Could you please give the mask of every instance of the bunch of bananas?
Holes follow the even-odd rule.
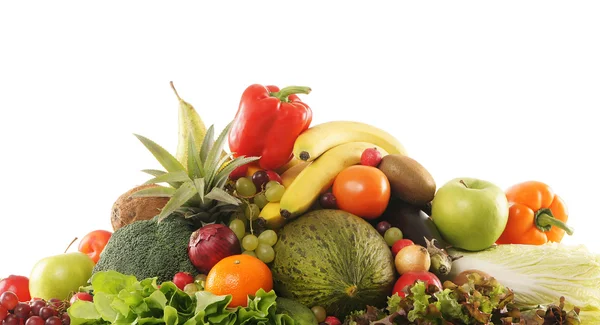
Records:
[[[311,209],[321,194],[325,192],[331,187],[336,176],[347,167],[360,163],[361,155],[366,148],[377,148],[383,156],[390,154],[407,154],[403,145],[389,133],[374,126],[362,122],[344,121],[332,121],[313,126],[305,131],[296,139],[293,152],[296,163],[282,174],[282,182],[286,189],[281,201],[267,204],[260,213],[258,221],[262,225],[270,229],[277,229],[284,225],[286,221],[296,218]]]

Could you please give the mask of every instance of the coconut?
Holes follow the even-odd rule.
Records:
[[[165,206],[169,199],[168,197],[132,197],[132,194],[139,190],[158,186],[154,184],[148,184],[135,187],[122,194],[115,202],[112,207],[111,220],[112,227],[115,231],[120,228],[133,222],[140,220],[148,220],[159,214],[161,209]]]

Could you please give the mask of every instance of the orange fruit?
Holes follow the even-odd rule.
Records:
[[[226,257],[222,259],[213,266],[207,275],[205,282],[205,291],[218,295],[226,295],[230,294],[233,297],[228,307],[236,307],[238,306],[247,307],[248,295],[253,295],[261,288],[267,292],[271,291],[273,287],[272,273],[267,265],[259,259],[253,256],[244,254],[239,254]]]

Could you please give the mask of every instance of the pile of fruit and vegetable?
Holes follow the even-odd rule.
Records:
[[[179,104],[178,146],[173,154],[145,136],[135,135],[163,169],[144,169],[150,180],[123,193],[112,206],[112,230],[94,230],[81,239],[77,250],[41,259],[28,275],[12,275],[0,280],[0,319],[3,325],[158,324],[330,324],[600,324],[600,257],[583,247],[560,244],[564,235],[572,235],[566,204],[550,186],[540,181],[526,180],[504,190],[487,180],[460,176],[438,187],[432,175],[390,133],[375,126],[355,121],[334,121],[312,124],[312,109],[298,95],[310,93],[309,87],[250,86],[242,93],[239,108],[231,122],[221,132],[206,126],[192,105],[180,98],[171,83]]]

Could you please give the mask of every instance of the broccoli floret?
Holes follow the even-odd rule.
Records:
[[[188,272],[195,276],[199,273],[190,261],[187,250],[190,237],[195,228],[193,223],[179,215],[172,215],[159,222],[157,217],[149,220],[136,221],[116,230],[112,235],[104,249],[97,264],[93,269],[93,273],[109,270],[114,270],[124,274],[133,275],[140,280],[145,278],[158,277],[157,282],[171,281],[177,272]]]

